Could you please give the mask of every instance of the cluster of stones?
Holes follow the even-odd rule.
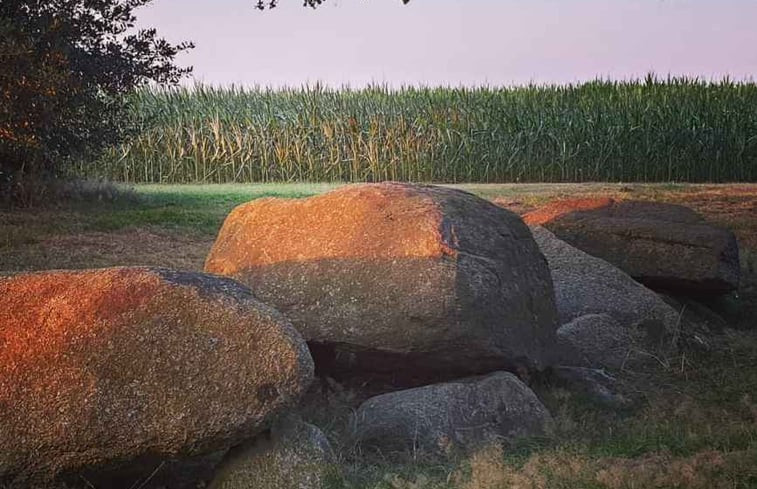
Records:
[[[373,375],[393,379],[395,389],[362,402],[350,420],[356,443],[388,452],[418,449],[443,455],[550,433],[551,415],[525,381],[535,373],[549,371],[566,381],[585,385],[601,394],[602,369],[617,370],[675,347],[680,313],[646,286],[701,295],[722,294],[738,286],[738,249],[732,233],[706,224],[695,213],[677,206],[605,200],[556,203],[522,218],[472,194],[441,187],[389,183],[351,186],[308,199],[261,199],[238,207],[228,216],[208,257],[204,274],[152,268],[127,268],[23,274],[0,279],[0,486],[27,487],[61,484],[101,487],[193,487],[209,481],[214,488],[283,487],[319,487],[340,474],[326,437],[317,428],[288,417],[314,379],[314,372],[346,381]]]

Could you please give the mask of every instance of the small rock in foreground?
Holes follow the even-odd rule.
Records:
[[[320,489],[342,487],[342,475],[335,456],[325,435],[316,426],[288,417],[276,423],[269,434],[265,434],[252,441],[231,450],[217,472],[209,489]]]
[[[512,373],[497,372],[487,376],[459,380],[380,395],[365,401],[358,409],[352,420],[357,442],[363,446],[377,449],[385,453],[396,452],[419,451],[437,455],[448,455],[458,451],[468,452],[493,443],[514,442],[520,439],[548,435],[551,427],[551,418],[547,410],[534,393]]]

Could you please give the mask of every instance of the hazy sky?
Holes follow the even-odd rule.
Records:
[[[533,82],[571,82],[601,77],[617,79],[642,76],[648,72],[695,75],[710,78],[730,74],[734,79],[757,78],[757,0],[413,0],[404,7],[400,0],[333,0],[316,10],[302,8],[302,0],[280,0],[277,9],[261,12],[253,8],[254,0],[154,0],[153,4],[137,12],[144,26],[154,26],[171,41],[193,40],[198,47],[179,61],[195,66],[195,80],[213,84],[294,85],[319,81],[336,86],[347,84],[357,87],[370,83],[443,85],[518,84]]]

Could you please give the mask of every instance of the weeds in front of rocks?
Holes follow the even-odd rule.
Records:
[[[726,330],[709,352],[691,350],[684,347],[677,354],[645,369],[627,370],[616,373],[622,392],[637,401],[629,410],[621,411],[602,408],[581,394],[551,385],[534,385],[536,390],[555,418],[555,434],[551,440],[511,447],[490,446],[470,455],[441,459],[418,453],[388,454],[363,449],[354,443],[349,424],[350,413],[367,397],[359,388],[346,389],[333,382],[320,380],[300,410],[300,415],[326,432],[343,467],[348,489],[578,489],[582,488],[623,489],[675,487],[746,489],[757,485],[757,331]]]

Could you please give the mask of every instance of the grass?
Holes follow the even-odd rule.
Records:
[[[0,271],[14,271],[57,268],[83,268],[116,264],[131,265],[165,265],[188,270],[199,270],[226,215],[236,205],[259,197],[306,197],[334,188],[340,184],[291,183],[285,184],[159,185],[137,185],[125,188],[126,199],[115,198],[94,203],[76,200],[63,206],[39,207],[0,211]],[[757,232],[754,225],[757,186],[747,184],[727,185],[655,184],[509,184],[505,185],[467,184],[455,186],[492,200],[516,212],[525,212],[551,199],[584,196],[607,195],[622,198],[669,201],[688,205],[705,214],[714,222],[734,229],[745,248],[757,249]]]
[[[468,457],[451,460],[415,459],[409,453],[404,460],[360,452],[344,442],[346,438],[341,423],[360,396],[353,392],[331,391],[324,397],[319,387],[318,401],[303,407],[305,418],[327,430],[342,457],[348,479],[354,488],[375,489],[420,489],[443,488],[482,489],[526,488],[535,489],[615,488],[619,489],[680,488],[757,488],[757,331],[730,332],[720,339],[719,349],[707,354],[691,354],[684,368],[619,373],[619,380],[626,389],[637,389],[637,406],[623,413],[605,410],[568,391],[547,385],[537,386],[539,393],[555,417],[557,427],[554,439],[507,450],[492,445]]]
[[[351,489],[506,489],[634,489],[663,488],[740,489],[757,488],[757,332],[753,322],[757,308],[757,185],[701,185],[679,184],[488,185],[472,184],[462,187],[521,213],[553,198],[602,195],[679,203],[698,209],[709,221],[734,228],[741,243],[744,277],[739,304],[730,323],[742,327],[713,337],[714,346],[710,352],[687,351],[670,362],[670,367],[623,373],[620,378],[624,389],[632,394],[638,403],[626,412],[608,411],[567,390],[547,384],[537,385],[538,392],[556,419],[555,438],[505,451],[493,446],[471,456],[448,461],[410,458],[399,461],[357,450],[346,436],[345,421],[363,394],[328,385],[316,387],[315,400],[308,400],[302,415],[325,431],[339,454]],[[134,199],[115,200],[93,205],[82,201],[60,206],[0,211],[0,274],[26,270],[127,265],[160,265],[199,271],[222,220],[233,206],[260,196],[303,197],[333,188],[334,184],[292,184],[258,185],[229,184],[200,186],[134,185]]]
[[[105,177],[116,181],[150,183],[195,183],[336,181],[346,182],[387,180],[453,182],[584,182],[588,181],[637,182],[672,181],[707,182],[757,181],[757,95],[755,83],[709,82],[693,79],[658,79],[651,75],[644,80],[625,82],[598,81],[577,85],[504,88],[406,88],[394,91],[384,87],[336,91],[319,86],[286,90],[197,87],[158,91],[144,90],[133,95],[128,124],[136,128],[136,134],[121,146],[111,149],[99,161],[80,164],[74,172],[81,177]]]
[[[194,229],[205,234],[214,234],[218,229],[222,221],[232,208],[241,203],[258,198],[269,197],[297,198],[311,196],[325,191],[335,186],[324,184],[286,184],[272,185],[255,184],[251,185],[227,185],[213,186],[191,185],[186,186],[142,185],[138,187],[142,205],[117,207],[99,215],[92,227],[98,230],[111,230],[118,229],[131,225],[155,225]]]

